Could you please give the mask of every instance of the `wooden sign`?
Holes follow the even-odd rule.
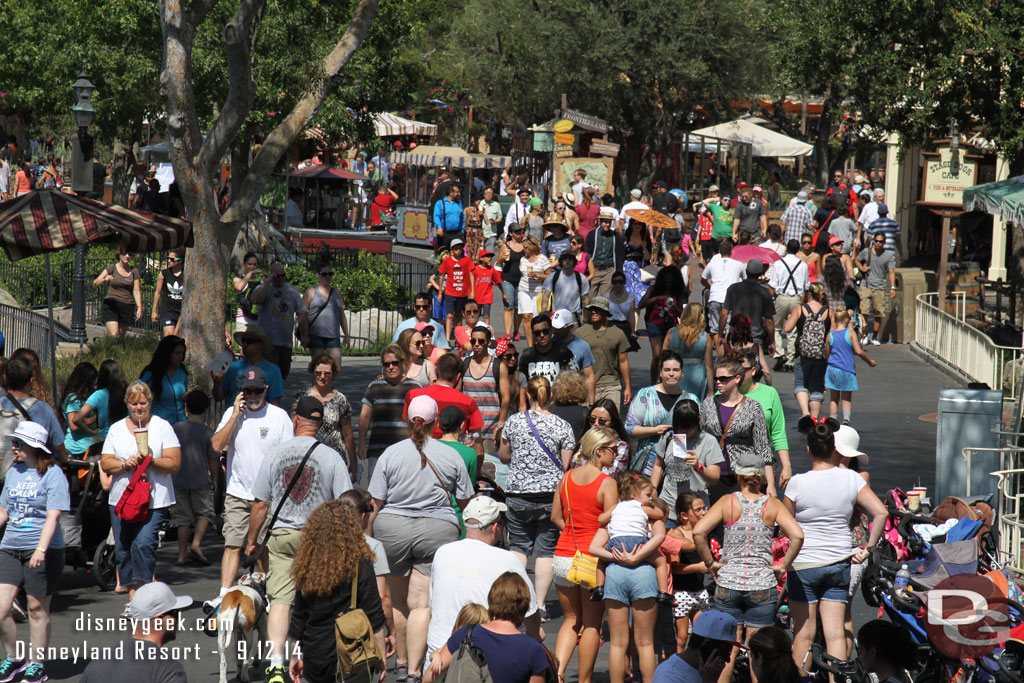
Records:
[[[554,142],[558,144],[569,145],[571,146],[575,140],[575,136],[570,133],[560,133],[556,132],[554,135]]]
[[[950,151],[948,146],[939,149],[938,154],[926,153],[927,158],[922,189],[922,203],[939,206],[944,205],[961,208],[964,188],[975,186],[977,180],[976,171],[977,171],[976,156],[968,156],[962,147],[960,151],[961,158],[958,177],[953,177],[950,171]]]
[[[554,124],[553,127],[554,132],[559,133],[566,133],[570,132],[574,128],[574,124],[571,120],[565,119],[561,119]]]
[[[607,133],[609,126],[606,122],[596,117],[571,109],[563,108],[561,114],[564,120],[568,120],[580,127],[586,130],[599,133],[603,135]]]
[[[571,158],[574,154],[573,148],[569,147],[570,148],[555,148],[555,157],[559,159],[566,158]]]
[[[591,154],[611,157],[615,157],[619,154],[620,146],[618,143],[613,143],[603,140],[592,140],[590,144],[590,150]]]

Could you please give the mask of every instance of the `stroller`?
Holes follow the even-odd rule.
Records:
[[[65,472],[69,482],[70,498],[70,511],[63,513],[60,520],[65,542],[67,564],[76,569],[84,567],[89,568],[99,588],[105,591],[113,590],[116,585],[116,561],[107,500],[108,494],[101,485],[99,473],[99,458],[87,456],[85,460],[69,459]]]

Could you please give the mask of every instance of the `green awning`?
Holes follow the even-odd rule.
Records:
[[[965,189],[963,193],[963,207],[965,211],[985,211],[1006,221],[1015,223],[1019,227],[1024,228],[1024,176],[1018,176],[1004,180],[987,183]]]

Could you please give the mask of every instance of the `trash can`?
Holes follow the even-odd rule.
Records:
[[[893,299],[891,308],[883,324],[880,336],[881,340],[898,343],[909,343],[915,339],[916,305],[916,297],[920,294],[930,291],[935,291],[934,284],[929,289],[929,283],[934,281],[935,276],[933,272],[917,268],[897,268],[896,277],[897,296]]]
[[[999,469],[999,453],[977,453],[972,455],[971,469],[969,473],[961,450],[966,447],[991,448],[998,446],[994,431],[1001,426],[1003,392],[993,390],[941,389],[939,393],[936,448],[935,494],[933,501],[937,503],[949,496],[966,497],[969,476],[971,496],[983,495],[996,492],[996,479],[989,474]]]

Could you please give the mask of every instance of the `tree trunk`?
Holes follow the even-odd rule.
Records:
[[[134,171],[136,162],[132,145],[127,145],[119,139],[114,140],[113,162],[111,168],[112,190],[112,204],[127,207],[129,202],[130,188],[135,175]],[[102,193],[103,189],[99,187],[97,191]]]

